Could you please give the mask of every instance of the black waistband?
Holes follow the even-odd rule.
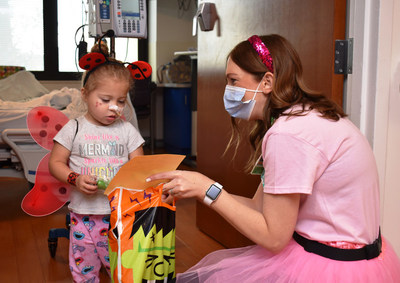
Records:
[[[330,259],[344,261],[370,260],[379,256],[381,252],[382,245],[381,234],[379,230],[379,235],[377,239],[371,244],[359,249],[343,249],[337,248],[322,244],[316,241],[310,240],[303,237],[296,232],[294,232],[293,237],[295,241],[303,247],[305,251],[313,253]]]

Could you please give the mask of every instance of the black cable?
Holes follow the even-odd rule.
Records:
[[[101,42],[105,36],[110,37],[110,38],[115,36],[115,34],[114,30],[110,29],[108,30],[99,38],[98,43],[99,50],[100,52],[106,59],[108,62],[108,55],[104,54],[104,53],[101,47]]]
[[[76,38],[77,34],[80,29],[86,27],[84,26],[88,26],[88,24],[84,24],[82,25],[76,30],[74,40],[77,47],[78,45],[78,44],[76,40]],[[84,30],[83,30],[81,39],[84,39]]]
[[[78,65],[78,60],[80,59],[80,56],[82,52],[81,50],[86,50],[87,46],[87,44],[84,40],[84,27],[88,25],[89,24],[84,24],[77,28],[74,38],[75,45],[76,43],[75,58],[75,64],[78,72],[80,71]],[[76,38],[78,33],[80,29],[83,29],[81,39],[79,43],[77,43]],[[79,56],[79,58],[77,61],[77,59]],[[77,52],[78,54],[78,56],[77,57]]]

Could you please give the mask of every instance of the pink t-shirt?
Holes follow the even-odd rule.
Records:
[[[272,194],[285,194],[298,193],[302,194],[298,218],[295,230],[300,234],[307,238],[319,241],[342,241],[365,244],[371,244],[378,236],[380,219],[379,210],[379,187],[376,163],[369,143],[359,130],[346,117],[336,122],[322,118],[319,113],[312,111],[304,116],[287,117],[283,116],[277,119],[264,138],[262,148],[263,164],[265,169],[264,186],[264,192]]]

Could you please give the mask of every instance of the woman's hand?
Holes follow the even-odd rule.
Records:
[[[79,175],[76,180],[76,188],[82,192],[86,194],[91,195],[96,193],[98,189],[96,178],[90,175]]]
[[[179,199],[184,198],[191,198],[195,197],[201,200],[204,198],[206,190],[215,182],[213,180],[197,172],[189,171],[185,171],[175,170],[177,171],[172,171],[160,173],[155,174],[147,178],[147,181],[151,181],[165,179],[171,180],[163,185],[163,201],[168,202],[172,202],[173,198]]]

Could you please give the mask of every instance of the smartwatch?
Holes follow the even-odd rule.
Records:
[[[217,183],[212,184],[206,192],[204,200],[204,203],[210,206],[218,197],[221,194],[223,186],[220,184],[216,182]]]

